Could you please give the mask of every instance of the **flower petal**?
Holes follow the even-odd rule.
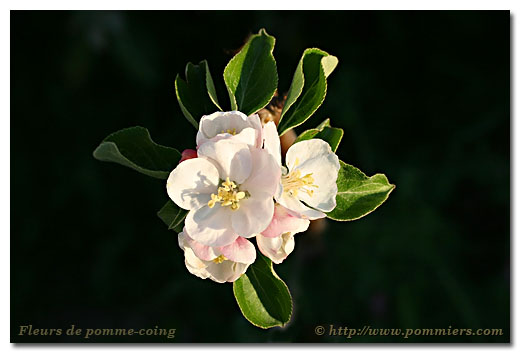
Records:
[[[323,140],[319,139],[310,139],[295,143],[289,148],[286,154],[286,165],[289,171],[293,171],[297,165],[301,165],[306,161],[315,158],[321,158],[330,154],[334,154],[331,149],[329,144]]]
[[[221,252],[216,248],[201,244],[192,239],[187,233],[184,227],[185,240],[185,244],[192,249],[195,255],[200,259],[206,261],[211,261],[221,255]]]
[[[314,194],[311,196],[306,193],[299,193],[297,197],[308,205],[323,212],[331,212],[336,206],[337,185],[336,183],[340,166],[338,157],[334,154],[329,154],[327,155],[321,155],[315,158],[310,159],[297,166],[296,169],[300,170],[302,175],[310,174],[311,172],[314,180],[314,184],[318,186],[317,188],[313,188]]]
[[[186,248],[184,253],[185,259],[185,264],[189,272],[198,277],[204,279],[210,277],[209,271],[208,273],[207,268],[206,262],[202,261],[196,256],[191,248]]]
[[[226,135],[231,139],[238,142],[250,145],[250,146],[254,146],[255,145],[250,142],[254,141],[256,144],[256,142],[259,132],[254,129],[255,128],[247,127],[235,135],[225,134],[220,134],[222,135]]]
[[[254,263],[256,256],[256,251],[254,245],[248,240],[239,236],[232,244],[222,247],[218,248],[221,253],[228,259],[232,261],[241,263],[250,264]]]
[[[189,246],[186,240],[187,237],[185,232],[178,233],[178,240],[180,248],[184,251],[185,264],[189,272],[198,277],[204,279],[208,278],[210,275],[206,270],[206,263],[197,257]]]
[[[281,167],[281,151],[280,138],[278,134],[275,122],[271,121],[264,125],[263,129],[264,141],[263,147],[268,153],[272,155],[279,166]]]
[[[229,112],[218,112],[202,117],[199,124],[199,129],[196,140],[198,148],[207,141],[215,141],[222,138],[233,138],[252,146],[261,147],[262,137],[262,130],[260,121],[257,114],[248,117],[240,111],[231,111]],[[233,131],[236,135],[234,136],[228,132]],[[243,133],[248,127],[249,130]]]
[[[201,158],[192,158],[181,163],[171,172],[167,181],[167,192],[170,198],[180,207],[188,210],[198,208],[207,203],[211,199],[210,194],[217,191],[219,180],[219,174],[217,168],[208,160]]]
[[[202,117],[199,123],[200,127],[199,130],[209,139],[221,133],[226,131],[235,129],[236,132],[238,132],[245,128],[251,126],[248,122],[248,117],[240,111],[230,111],[228,112],[216,112]]]
[[[237,234],[243,237],[248,238],[252,237],[266,229],[270,223],[274,212],[274,200],[270,196],[263,198],[255,198],[251,197],[240,201],[240,207],[238,210],[232,211],[231,221],[233,229]]]
[[[272,156],[265,150],[251,147],[250,152],[252,163],[252,170],[249,178],[240,185],[240,189],[243,191],[248,191],[252,198],[261,197],[273,197],[275,194],[279,185],[281,176],[281,170]]]
[[[251,154],[248,145],[228,139],[224,139],[215,142],[210,140],[199,147],[198,154],[199,156],[208,158],[216,163],[215,165],[219,171],[220,179],[225,179],[228,177],[237,184],[241,184],[250,176],[252,168]]]
[[[194,245],[197,247],[201,245],[189,238],[185,230],[178,235],[179,245],[184,252],[186,266],[189,272],[198,277],[204,279],[209,278],[214,281],[219,283],[232,282],[239,278],[247,269],[249,265],[245,263],[239,263],[228,260],[221,262],[208,261],[201,259],[195,248],[190,246]],[[255,247],[251,244],[253,251]]]
[[[279,204],[276,204],[272,221],[269,225],[261,234],[266,237],[273,238],[278,237],[285,233],[293,233],[303,232],[307,230],[309,226],[310,222],[308,219],[303,219],[296,216],[286,208]]]
[[[206,205],[196,210],[191,210],[188,214],[185,220],[185,226],[187,232],[193,240],[204,245],[216,247],[217,246],[224,246],[233,242],[238,236],[231,226],[231,210],[227,207],[221,207],[218,203],[212,208]]]
[[[260,148],[262,147],[264,137],[263,132],[262,124],[260,118],[258,114],[253,114],[248,117],[248,120],[250,124],[257,132],[257,137],[255,147]]]
[[[306,219],[313,220],[326,217],[325,213],[310,208],[305,205],[295,197],[288,194],[288,193],[283,192],[280,197],[275,200],[286,208],[296,213],[301,217]]]
[[[283,235],[275,238],[271,238],[260,235],[256,237],[258,247],[261,252],[275,263],[278,264],[282,262],[294,250],[295,244],[294,237],[292,233],[286,233]]]
[[[206,269],[210,275],[210,278],[214,281],[220,283],[229,282],[233,282],[237,279],[244,273],[245,273],[249,265],[247,264],[239,263],[231,261],[225,261],[221,263],[208,262]]]

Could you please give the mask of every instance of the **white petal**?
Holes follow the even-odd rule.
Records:
[[[186,248],[184,253],[185,259],[185,264],[189,272],[198,277],[204,279],[210,277],[209,271],[208,273],[206,263],[198,258],[190,248]]]
[[[232,218],[231,218],[233,229],[239,235],[246,238],[252,237],[266,229],[270,223],[274,213],[274,202],[272,197],[260,198],[255,198],[251,197],[240,201],[240,207],[238,210],[232,211]]]
[[[256,256],[256,251],[254,245],[248,240],[242,237],[238,237],[232,244],[222,247],[218,248],[221,253],[228,259],[232,261],[237,262],[248,264],[254,263]]]
[[[241,276],[247,270],[248,264],[244,264],[231,261],[225,261],[218,264],[212,262],[208,264],[207,270],[212,280],[219,283],[229,282],[233,282]]]
[[[219,181],[219,174],[217,168],[208,160],[201,158],[192,158],[181,163],[171,172],[167,181],[167,192],[170,198],[180,207],[187,210],[201,207],[209,201],[211,193],[216,193]]]
[[[311,139],[298,142],[292,145],[288,150],[286,154],[286,165],[289,171],[293,171],[296,165],[301,165],[306,161],[310,159],[323,157],[333,153],[328,143],[323,140],[319,139]]]
[[[254,147],[254,143],[253,145],[252,142],[256,143],[257,137],[259,133],[258,131],[253,128],[249,127],[247,127],[235,135],[225,134],[221,134],[224,135],[228,135],[228,138],[232,139],[235,141],[242,143],[247,144]]]
[[[293,196],[291,196],[287,193],[282,193],[280,197],[275,200],[286,208],[296,213],[301,217],[306,219],[313,220],[326,217],[326,215],[321,212],[308,207],[296,198]]]
[[[184,231],[178,234],[178,240],[180,248],[184,251],[185,264],[189,272],[203,279],[209,278],[209,274],[206,270],[206,266],[205,262],[199,259],[194,253],[189,246],[187,242],[187,236]]]
[[[336,206],[337,185],[336,183],[340,166],[338,157],[334,154],[329,154],[327,155],[321,155],[315,158],[310,159],[297,166],[296,169],[300,170],[302,175],[310,174],[311,172],[314,180],[314,184],[319,187],[311,189],[314,190],[312,197],[305,193],[298,193],[298,198],[303,201],[308,205],[324,212],[331,212]]]
[[[256,237],[259,250],[266,256],[271,259],[274,263],[278,264],[282,262],[294,249],[295,244],[294,237],[291,233],[285,233],[285,235],[274,238],[265,237],[261,235],[259,235]]]
[[[221,207],[219,203],[212,208],[206,205],[196,210],[191,210],[186,217],[185,224],[186,230],[192,239],[201,244],[214,247],[227,245],[233,242],[238,236],[233,230],[232,225],[230,212],[232,212],[229,207]]]
[[[212,114],[208,115],[202,117],[199,123],[199,130],[204,134],[207,139],[211,138],[224,131],[235,129],[236,132],[238,132],[245,128],[250,126],[247,120],[247,116],[241,112],[237,111],[231,111],[227,112],[216,112]]]
[[[238,111],[232,111],[228,112],[218,112],[202,117],[199,124],[199,130],[197,134],[197,146],[199,147],[204,143],[211,140],[215,141],[222,138],[233,138],[252,146],[260,147],[262,140],[262,133],[261,124],[259,118],[256,114],[249,117]],[[234,136],[226,132],[229,130],[234,130],[237,135]],[[243,133],[247,128],[251,129],[245,133]]]
[[[263,147],[268,153],[272,155],[279,166],[281,166],[281,151],[280,138],[278,134],[276,126],[274,122],[271,121],[263,126],[264,143]]]
[[[262,147],[263,142],[264,138],[262,124],[260,118],[258,114],[253,114],[248,117],[248,121],[253,128],[257,131],[257,137],[255,147],[260,148]]]
[[[277,190],[281,177],[281,169],[276,163],[273,157],[265,150],[251,147],[250,149],[252,164],[252,170],[249,178],[240,185],[240,190],[244,191],[248,191],[252,198],[259,197],[273,197]]]
[[[237,184],[241,184],[250,176],[252,168],[251,154],[248,145],[228,139],[224,139],[215,142],[211,141],[205,143],[200,146],[198,150],[198,155],[209,159],[215,162],[215,165],[219,171],[220,179],[224,180],[228,177]]]
[[[182,250],[186,249],[184,248],[189,246],[188,245],[186,241],[186,238],[185,227],[184,230],[178,234],[178,242],[179,246]]]
[[[208,139],[210,138],[205,137],[204,133],[200,130],[200,122],[199,124],[199,130],[197,131],[196,138],[196,142],[197,148],[202,144],[210,140]]]

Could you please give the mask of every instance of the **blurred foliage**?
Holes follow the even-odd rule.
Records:
[[[73,342],[74,337],[17,336],[19,325],[31,324],[36,328],[67,328],[72,324],[84,328],[178,328],[173,342],[404,342],[401,337],[331,337],[314,335],[315,325],[399,328],[503,328],[504,336],[409,337],[405,342],[509,342],[510,291],[510,16],[508,11],[442,12],[241,11],[197,12],[46,12],[14,11],[11,17],[11,340],[16,342],[45,341]],[[101,163],[92,157],[92,150],[110,133],[136,124],[148,128],[155,142],[181,149],[194,147],[195,131],[182,114],[175,98],[174,79],[188,63],[208,59],[223,109],[230,109],[221,73],[235,50],[262,27],[277,38],[275,50],[281,90],[287,91],[303,49],[316,46],[338,57],[339,65],[330,77],[326,102],[301,130],[313,127],[326,118],[346,131],[337,155],[370,175],[383,171],[397,187],[382,207],[359,221],[340,223],[330,221],[314,225],[325,227],[324,233],[309,231],[296,237],[296,251],[275,269],[290,287],[294,300],[294,315],[289,327],[265,331],[252,326],[241,316],[230,286],[199,279],[187,273],[175,234],[166,229],[156,214],[167,200],[164,183],[114,164]],[[95,342],[167,342],[166,337],[92,337]]]

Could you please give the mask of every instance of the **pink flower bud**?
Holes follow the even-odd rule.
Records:
[[[181,154],[182,157],[181,158],[179,162],[180,163],[186,160],[194,158],[197,158],[197,151],[193,149],[185,149]]]

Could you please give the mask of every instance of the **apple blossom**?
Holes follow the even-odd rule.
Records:
[[[305,231],[309,228],[310,220],[300,218],[292,212],[279,204],[276,204],[273,218],[269,226],[260,234],[258,234],[256,238],[258,247],[261,252],[275,263],[279,264],[293,251],[295,243],[294,240],[294,234]]]
[[[337,187],[336,182],[340,166],[338,157],[332,150],[327,142],[320,139],[311,139],[297,142],[288,149],[285,160],[287,167],[282,167],[281,158],[280,142],[276,130],[271,126],[265,125],[264,130],[264,147],[275,159],[283,171],[278,190],[275,196],[276,201],[285,207],[297,213],[302,217],[312,220],[325,217],[324,212],[330,212],[336,207],[336,201]]]
[[[198,157],[181,162],[171,173],[167,181],[167,191],[170,198],[180,207],[189,211],[185,220],[185,226],[192,239],[207,246],[222,246],[230,244],[239,236],[250,238],[263,231],[271,222],[274,211],[274,202],[273,198],[279,183],[281,171],[273,157],[265,150],[253,147],[233,139],[224,139],[216,141],[207,141],[198,148]]]
[[[197,242],[190,237],[184,228],[183,232],[179,233],[178,238],[179,247],[184,251],[185,260],[185,264],[189,272],[198,277],[204,279],[209,278],[217,283],[232,282],[239,278],[256,259],[256,251],[254,245],[249,241],[241,237],[237,237],[234,242],[228,245],[220,247],[212,247],[206,246]]]
[[[216,112],[202,117],[199,124],[199,129],[196,138],[197,147],[208,141],[214,141],[225,138],[231,138],[255,147],[261,148],[263,140],[262,131],[262,126],[258,114],[254,114],[248,117],[244,113],[237,111],[230,111],[228,112]]]

